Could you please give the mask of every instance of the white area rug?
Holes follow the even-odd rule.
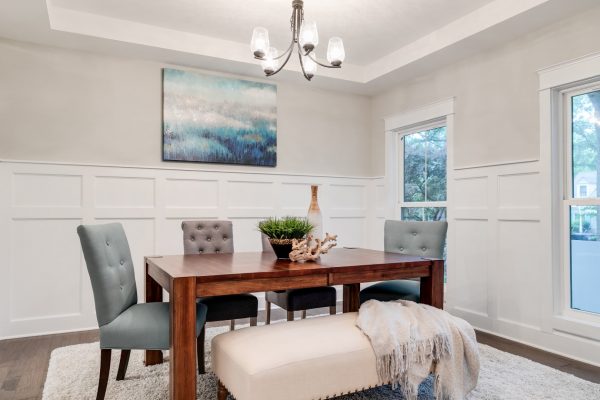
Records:
[[[481,368],[478,386],[469,396],[469,400],[483,399],[490,400],[539,400],[543,399],[586,400],[600,399],[600,385],[583,380],[576,377],[517,356],[497,350],[485,345],[480,345]],[[60,348],[53,351],[51,357],[43,394],[43,400],[94,399],[96,395],[100,352],[98,343],[91,343]],[[125,381],[115,381],[120,351],[113,351],[111,373],[106,396],[106,400],[162,400],[168,398],[168,363],[150,367],[143,366],[143,351],[132,351]],[[366,400],[371,399],[386,400],[390,399],[401,400],[401,395],[387,387],[384,387],[336,398],[336,400]],[[211,373],[198,377],[198,398],[202,400],[216,400],[216,377]],[[427,379],[420,387],[419,400],[433,399],[431,379]],[[207,346],[216,334],[224,332],[229,328],[211,328],[207,330]],[[210,360],[210,354],[207,350],[207,360]]]

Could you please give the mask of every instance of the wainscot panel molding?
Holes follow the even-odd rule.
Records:
[[[183,252],[181,221],[188,219],[228,219],[234,222],[235,251],[261,251],[261,243],[256,224],[264,217],[290,215],[305,216],[310,202],[310,184],[319,184],[319,201],[324,219],[324,231],[339,234],[338,246],[381,248],[383,241],[383,219],[384,191],[382,178],[325,176],[261,172],[200,170],[180,168],[130,167],[14,161],[0,161],[0,250],[2,259],[0,266],[0,339],[97,328],[91,288],[75,227],[81,224],[94,224],[118,221],[123,224],[128,237],[134,262],[139,299],[143,299],[143,256],[155,254],[179,254]],[[259,292],[260,307],[264,306],[263,294]]]
[[[550,242],[545,239],[550,223],[546,207],[549,200],[545,194],[545,171],[540,161],[518,162],[495,165],[454,169],[453,184],[455,195],[448,213],[449,221],[446,310],[468,321],[478,329],[555,353],[596,365],[600,365],[600,341],[594,340],[582,329],[579,336],[552,328],[553,313],[546,303],[552,300],[551,287],[546,283],[552,276],[552,268],[548,255],[552,251]]]

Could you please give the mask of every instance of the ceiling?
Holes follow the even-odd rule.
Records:
[[[292,0],[28,0],[1,0],[0,5],[0,37],[82,50],[154,60],[161,62],[261,77],[261,70],[250,53],[249,42],[254,26],[263,26],[269,29],[271,42],[281,50],[285,48],[290,40],[289,21]],[[341,70],[318,69],[317,77],[308,85],[362,94],[372,94],[385,90],[390,85],[426,72],[516,37],[598,4],[596,0],[304,0],[305,19],[317,21],[320,39],[317,55],[324,59],[328,37],[339,36],[344,39],[347,57]],[[297,62],[290,62],[281,74],[269,79],[302,82]]]

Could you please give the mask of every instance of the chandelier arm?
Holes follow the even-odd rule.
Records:
[[[286,50],[280,55],[272,59],[277,60],[283,58],[286,54],[287,53],[292,51],[293,46],[295,42],[295,41],[293,38],[290,44]]]
[[[271,76],[276,74],[281,71],[288,62],[290,58],[293,51],[293,45],[297,42],[298,36],[297,38],[298,32],[296,23],[292,23],[292,40],[290,45],[288,48],[278,59],[282,57],[287,53],[287,55],[285,59],[279,68],[270,74],[266,74],[266,76]],[[298,12],[296,8],[294,8],[291,19],[292,21],[296,21],[298,17]]]
[[[273,72],[269,74],[266,74],[266,76],[271,76],[276,74],[282,70],[285,65],[286,65],[290,58],[292,53],[291,49],[288,53],[286,58],[282,64],[278,69]]]
[[[318,61],[313,55],[313,53],[310,53],[310,52],[305,55],[308,57],[313,61],[319,65],[326,68],[341,68],[341,64],[337,66],[324,64]]]
[[[297,51],[299,58],[301,69],[304,76],[308,81],[311,81],[312,77],[310,77],[306,74],[302,57],[302,53],[300,49],[300,46],[298,46],[298,51]]]

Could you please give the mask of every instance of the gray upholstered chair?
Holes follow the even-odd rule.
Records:
[[[412,221],[386,220],[384,230],[384,251],[431,258],[443,259],[447,228],[447,221],[430,221],[426,222]],[[420,302],[420,282],[416,280],[393,280],[378,283],[362,290],[360,294],[361,304],[368,300],[373,299],[383,301],[389,301],[401,299]]]
[[[121,350],[117,380],[124,380],[131,349],[152,350],[168,350],[170,345],[170,318],[169,303],[163,302],[138,304],[134,270],[127,238],[121,224],[112,223],[101,225],[81,225],[77,229],[92,286],[100,335],[101,359],[97,400],[104,399],[108,381],[112,348]],[[207,309],[205,305],[199,304],[197,308],[196,330],[199,336],[205,322]]]
[[[265,293],[266,311],[266,323],[270,325],[271,315],[271,304],[274,304],[287,311],[287,320],[290,321],[294,320],[294,315],[295,311],[302,311],[301,318],[306,318],[306,310],[325,307],[328,307],[331,315],[336,314],[336,291],[334,287],[320,287],[284,290],[278,291],[269,291]],[[263,252],[274,252],[266,235],[261,234],[261,239]]]
[[[231,221],[201,220],[197,221],[182,221],[184,254],[234,253],[233,229]],[[258,299],[250,294],[239,294],[235,295],[214,296],[200,298],[198,302],[208,307],[206,322],[223,321],[230,320],[230,329],[233,330],[235,326],[235,319],[249,318],[251,326],[257,326],[258,304]],[[205,372],[203,363],[200,369],[201,374]],[[204,340],[204,328],[200,337]],[[202,347],[202,359],[204,359],[204,347]]]

